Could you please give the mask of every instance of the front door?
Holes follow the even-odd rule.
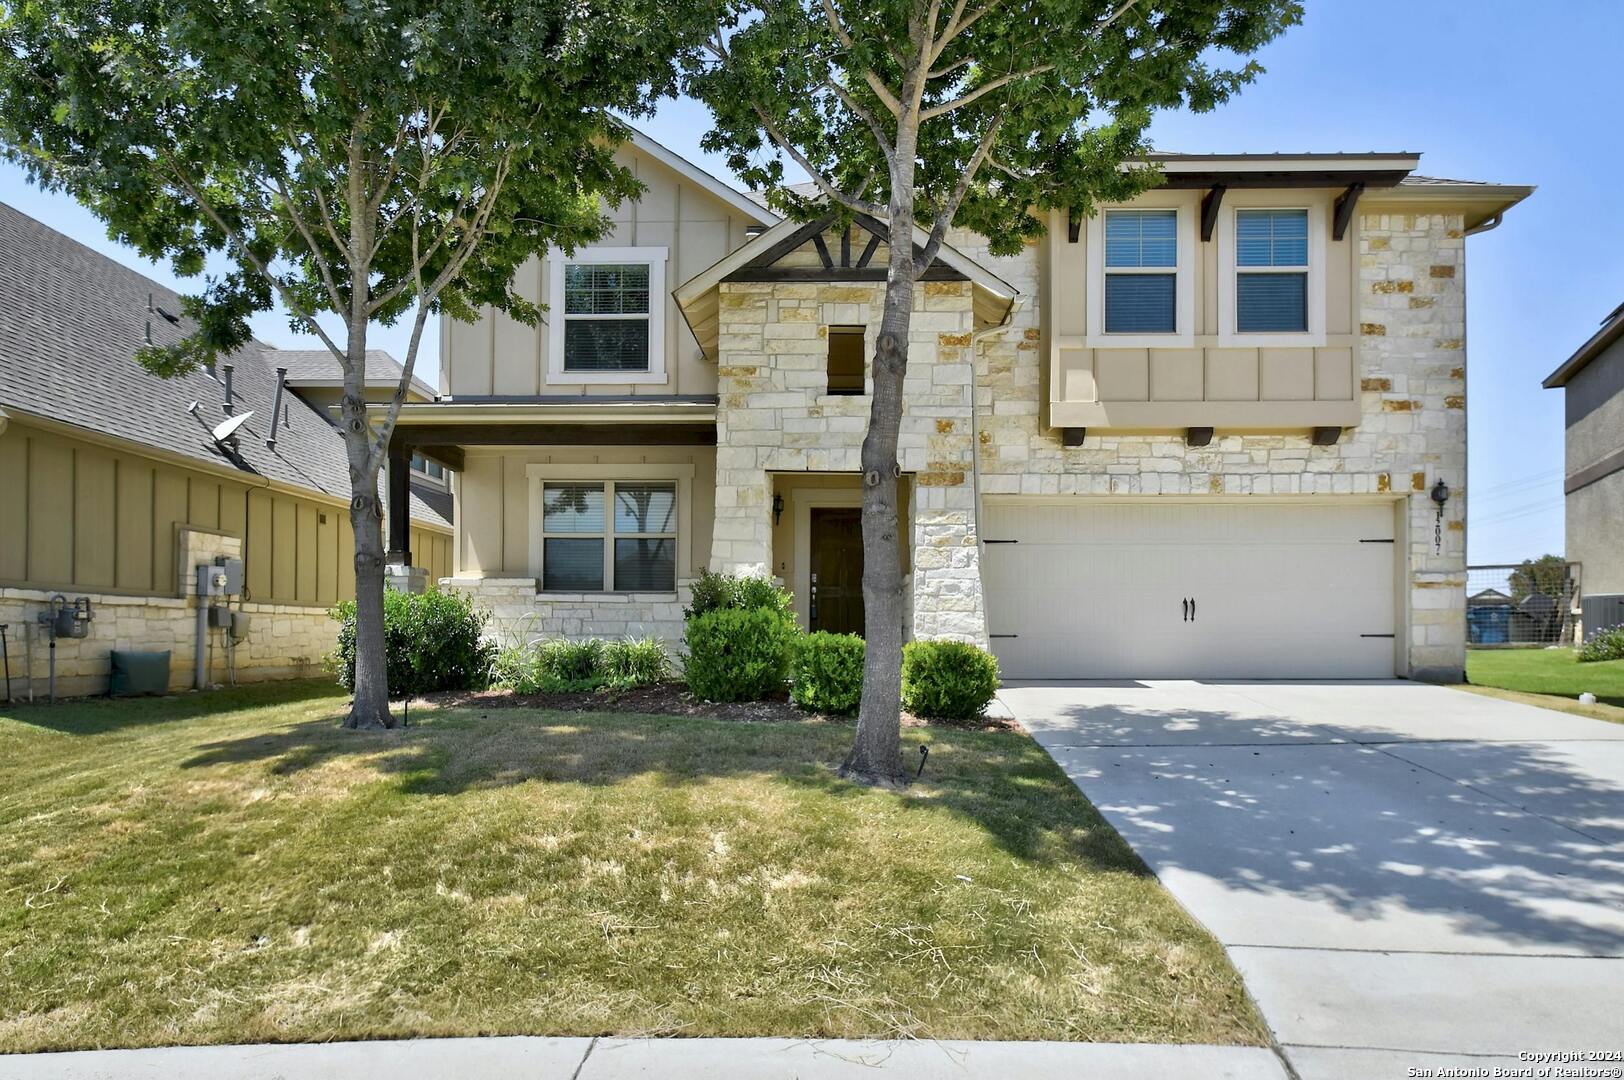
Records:
[[[863,564],[860,507],[812,508],[810,524],[811,566],[809,608],[810,630],[863,634],[864,612],[861,584]]]

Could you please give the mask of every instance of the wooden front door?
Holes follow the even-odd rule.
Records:
[[[809,619],[811,631],[863,634],[864,612],[861,584],[863,565],[860,508],[812,508],[810,524],[811,561]]]

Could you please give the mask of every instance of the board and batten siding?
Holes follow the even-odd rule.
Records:
[[[1329,224],[1340,189],[1239,189],[1226,192],[1211,240],[1199,240],[1199,221],[1204,190],[1156,189],[1119,208],[1177,210],[1182,218],[1180,272],[1192,275],[1189,324],[1161,341],[1113,343],[1096,324],[1100,304],[1090,302],[1090,290],[1101,278],[1098,223],[1085,218],[1074,241],[1069,239],[1066,212],[1053,211],[1044,242],[1046,263],[1041,300],[1043,333],[1050,350],[1048,423],[1055,427],[1140,430],[1167,430],[1195,426],[1248,430],[1293,430],[1319,426],[1350,426],[1360,421],[1356,355],[1360,340],[1355,293],[1360,255],[1358,214],[1341,240],[1332,240]],[[1303,208],[1310,213],[1312,263],[1309,334],[1244,335],[1226,331],[1223,309],[1228,281],[1232,280],[1234,210],[1251,208]]]
[[[12,421],[0,435],[0,585],[19,588],[159,596],[179,596],[177,530],[189,526],[242,537],[249,601],[321,607],[354,596],[353,535],[345,509],[165,463]],[[451,573],[451,535],[415,527],[412,531],[413,559],[436,579]]]
[[[664,383],[590,384],[548,382],[548,310],[535,327],[527,326],[492,308],[484,308],[477,323],[442,320],[440,393],[455,396],[578,394],[619,396],[714,394],[717,383],[715,365],[702,357],[700,347],[668,292],[744,244],[751,220],[707,190],[626,144],[617,151],[616,160],[635,174],[646,191],[616,208],[605,208],[612,225],[602,240],[590,247],[662,247],[668,250],[665,278],[667,294],[650,299],[663,309],[666,377]],[[540,305],[548,302],[548,260],[532,260],[520,269],[512,286],[519,295]]]

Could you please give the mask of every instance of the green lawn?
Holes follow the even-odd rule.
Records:
[[[413,708],[411,729],[362,735],[335,727],[343,700],[325,686],[298,684],[138,702],[98,702],[0,711],[0,1051],[188,1043],[514,1033],[744,1035],[1261,1042],[1264,1033],[1220,947],[1178,907],[1037,745],[1020,733],[907,729],[904,752],[931,744],[926,780],[902,794],[852,787],[832,775],[851,728],[828,722],[752,723],[650,716]]]
[[[1548,700],[1532,702],[1617,722],[1624,722],[1624,660],[1586,663],[1578,663],[1572,649],[1534,649],[1470,649],[1467,654],[1467,680],[1474,687],[1512,692],[1523,697],[1538,695]],[[1574,700],[1586,690],[1597,695],[1599,706],[1582,706]],[[1549,699],[1570,699],[1566,703]]]

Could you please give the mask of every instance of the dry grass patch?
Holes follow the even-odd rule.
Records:
[[[925,780],[903,795],[851,787],[832,775],[851,733],[843,724],[452,707],[413,709],[413,727],[374,735],[339,730],[334,692],[308,684],[143,702],[18,709],[0,719],[0,1050],[422,1035],[651,1033],[693,1035],[875,1036],[1259,1043],[1263,1032],[1220,948],[1181,911],[1037,745],[1020,733],[910,727],[904,747],[932,746]]]

